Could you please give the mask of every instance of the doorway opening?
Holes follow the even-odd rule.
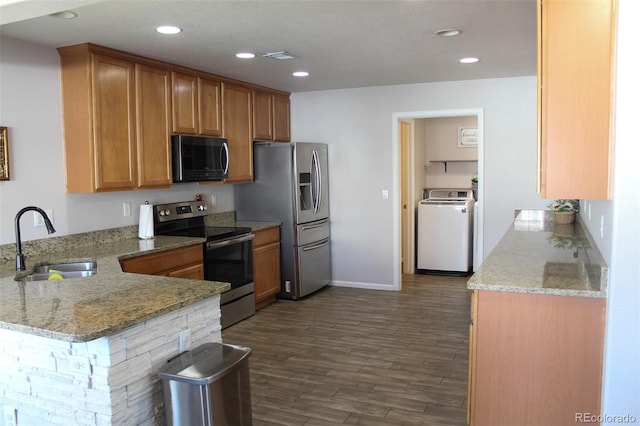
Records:
[[[465,109],[430,111],[400,112],[392,114],[393,154],[393,187],[395,188],[393,221],[394,289],[399,291],[402,286],[402,273],[415,274],[415,253],[416,205],[423,197],[424,182],[420,176],[425,174],[425,170],[419,170],[418,167],[427,167],[423,149],[420,144],[427,143],[416,137],[416,120],[426,119],[474,117],[477,124],[477,204],[474,216],[475,225],[474,240],[474,268],[483,257],[483,216],[484,148],[484,120],[483,109]],[[466,186],[471,187],[470,181]],[[441,165],[446,168],[447,163]]]

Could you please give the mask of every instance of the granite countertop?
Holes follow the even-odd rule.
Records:
[[[516,217],[513,224],[479,268],[468,281],[467,288],[472,289],[483,290],[602,298],[606,297],[608,268],[587,230],[577,218],[575,223],[567,225],[554,224],[552,211],[538,211],[524,210],[516,212]]]
[[[32,268],[40,264],[64,261],[96,260],[98,273],[91,277],[53,281],[43,281],[27,282],[14,280],[15,271],[0,278],[0,328],[72,342],[88,341],[112,334],[123,329],[179,308],[216,295],[230,288],[228,283],[214,282],[129,273],[122,272],[119,259],[202,243],[205,239],[199,238],[157,236],[154,240],[142,240],[133,239],[101,244],[93,250],[82,248],[60,252],[51,252],[38,258],[29,257],[27,267]]]
[[[226,291],[231,287],[228,283],[185,279],[122,272],[119,260],[205,242],[204,238],[158,236],[150,240],[138,240],[136,226],[24,242],[23,247],[27,253],[27,270],[43,264],[89,260],[96,260],[98,273],[91,277],[53,281],[28,282],[15,280],[15,245],[0,246],[0,328],[73,342],[87,341],[99,338]],[[258,230],[281,225],[279,222],[236,222],[231,214],[222,213],[206,217],[208,224],[224,226],[243,226]]]

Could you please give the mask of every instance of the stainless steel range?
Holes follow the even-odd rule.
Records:
[[[203,246],[204,260],[204,272],[205,280],[227,282],[231,283],[231,289],[221,294],[221,324],[223,329],[251,316],[255,313],[255,304],[253,274],[252,243],[253,235],[248,227],[205,226],[204,216],[208,215],[206,202],[202,201],[187,201],[175,203],[154,205],[154,230],[156,235],[166,235],[200,237],[207,238]]]

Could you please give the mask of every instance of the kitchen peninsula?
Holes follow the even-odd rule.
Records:
[[[472,290],[470,344],[468,421],[474,426],[539,425],[543,424],[566,425],[576,424],[579,413],[600,413],[602,379],[607,278],[608,269],[585,227],[579,222],[566,225],[554,224],[552,211],[518,211],[513,225],[469,281],[467,287]]]
[[[219,294],[230,287],[225,283],[121,272],[120,260],[141,255],[189,247],[204,242],[199,238],[159,236],[152,240],[137,240],[135,227],[116,229],[44,239],[25,243],[28,250],[27,269],[45,263],[91,259],[97,261],[97,274],[86,278],[28,282],[15,280],[15,251],[12,245],[0,246],[0,380],[1,387],[0,400],[5,418],[12,415],[20,425],[43,424],[160,424],[164,416],[162,388],[156,376],[158,369],[169,359],[188,347],[221,340]]]

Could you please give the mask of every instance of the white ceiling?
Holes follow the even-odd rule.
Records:
[[[536,0],[337,0],[262,0],[258,1],[226,0],[0,0],[0,34],[54,47],[90,42],[290,92],[430,82],[536,75]],[[183,32],[175,36],[160,35],[154,31],[155,26],[171,23],[182,28]],[[297,59],[282,61],[260,57],[265,52],[288,51]],[[444,28],[456,28],[464,31],[457,37],[438,37],[433,33]],[[63,10],[73,10],[79,17],[69,20],[54,18],[48,14]],[[252,60],[240,60],[235,57],[237,51],[253,51],[259,56]],[[459,64],[458,58],[475,55],[481,59],[477,64]],[[304,78],[293,78],[291,72],[305,69],[311,76]]]

